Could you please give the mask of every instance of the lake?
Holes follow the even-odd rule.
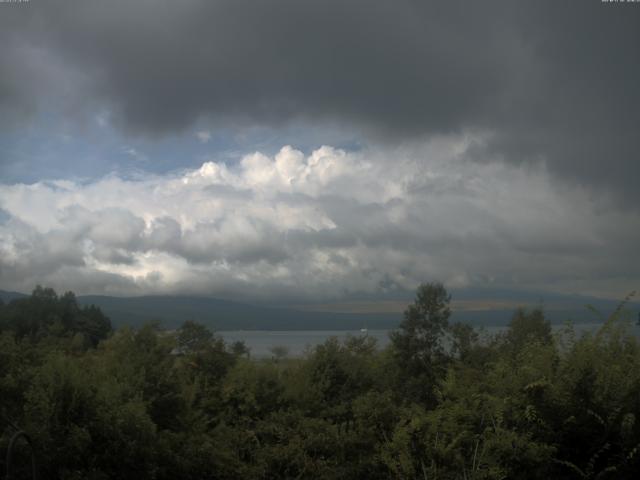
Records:
[[[226,331],[218,332],[227,342],[244,341],[249,348],[253,357],[271,357],[270,349],[276,346],[282,346],[287,348],[290,356],[301,356],[307,348],[311,348],[324,342],[331,337],[336,337],[343,340],[350,336],[367,336],[375,338],[379,347],[385,347],[389,342],[388,334],[389,330],[370,330],[365,334],[358,330],[321,330],[317,331]]]
[[[294,357],[303,355],[307,349],[323,343],[331,337],[336,337],[342,341],[349,336],[361,336],[366,335],[376,339],[378,347],[382,348],[389,344],[389,339],[388,335],[391,330],[368,330],[365,334],[358,330],[277,331],[246,331],[222,331],[218,332],[227,342],[244,341],[251,352],[251,356],[255,358],[262,358],[272,356],[270,349],[276,346],[286,347],[290,356]],[[584,323],[573,325],[577,335],[590,331],[594,331],[603,324],[600,323]],[[492,335],[504,330],[505,326],[487,326],[477,330],[486,335]],[[636,336],[640,337],[640,327],[633,325],[632,330]],[[565,327],[561,324],[552,325],[554,332]]]

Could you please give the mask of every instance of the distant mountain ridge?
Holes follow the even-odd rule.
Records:
[[[207,297],[166,295],[156,296],[121,297],[95,295],[77,296],[80,305],[97,305],[108,316],[116,327],[127,325],[138,326],[150,321],[159,321],[165,328],[176,328],[187,320],[198,321],[217,331],[234,330],[358,330],[364,327],[371,329],[388,329],[397,327],[402,318],[402,312],[365,313],[307,310],[301,308],[250,304]],[[528,294],[517,300],[524,307],[543,306],[547,317],[552,323],[561,323],[569,319],[577,323],[589,323],[602,321],[598,316],[586,308],[586,304],[592,305],[605,317],[613,311],[620,302],[580,296],[553,294],[548,303],[536,301],[537,294]],[[504,325],[509,322],[515,309],[514,298],[508,307],[502,306],[497,302],[495,307],[485,308],[456,308],[455,299],[462,297],[463,301],[473,296],[462,293],[459,297],[454,290],[454,306],[451,320],[465,322],[476,326]],[[25,293],[0,291],[0,298],[6,303],[12,300],[26,297]],[[637,302],[629,305],[635,317],[639,308]]]
[[[266,307],[213,298],[182,296],[147,296],[135,297],[81,296],[77,298],[81,304],[93,304],[101,308],[112,320],[115,325],[139,325],[151,320],[158,320],[167,328],[175,328],[187,320],[198,321],[216,330],[339,330],[361,329],[366,323],[368,328],[394,328],[400,320],[399,315],[389,314],[366,315],[344,313],[328,314],[316,312],[305,312],[281,308]]]
[[[17,292],[0,290],[0,298],[3,302],[7,303],[15,299],[18,299],[27,297],[28,295],[21,293]]]

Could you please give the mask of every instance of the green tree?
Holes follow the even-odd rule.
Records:
[[[14,300],[2,309],[2,315],[3,319],[0,323],[0,329],[11,330],[18,339],[27,338],[34,341],[38,341],[46,338],[50,341],[54,339],[71,338],[79,334],[85,337],[87,346],[95,346],[110,335],[112,329],[110,320],[102,312],[98,307],[92,306],[79,307],[75,295],[70,291],[59,297],[53,289],[37,286],[30,297]]]
[[[529,311],[523,308],[518,308],[514,314],[509,324],[505,337],[506,342],[511,348],[515,352],[519,351],[528,344],[535,342],[547,345],[552,344],[552,334],[550,322],[545,318],[543,310],[539,307]]]
[[[210,347],[212,342],[214,339],[214,334],[205,326],[197,322],[186,320],[178,331],[177,342],[178,349],[183,353],[196,353],[205,350]]]
[[[401,388],[410,398],[423,402],[431,407],[435,405],[436,399],[435,391],[437,382],[444,374],[447,357],[443,343],[443,339],[449,328],[449,319],[451,312],[449,306],[451,297],[441,283],[429,283],[418,286],[415,302],[404,311],[404,319],[401,323],[398,330],[392,332],[390,336],[394,355],[401,374]]]
[[[478,334],[471,325],[458,322],[451,326],[451,337],[452,343],[451,348],[452,354],[458,358],[463,362],[469,360],[478,345],[479,336]]]
[[[288,347],[281,345],[277,345],[270,347],[269,350],[272,355],[272,359],[276,362],[278,362],[284,359],[288,356],[290,352]]]

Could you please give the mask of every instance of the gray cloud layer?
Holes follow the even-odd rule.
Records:
[[[167,134],[184,129],[199,119],[243,125],[277,124],[291,121],[338,123],[387,142],[469,131],[486,133],[486,142],[467,153],[473,161],[499,158],[516,163],[545,160],[553,171],[578,182],[604,187],[633,203],[638,201],[640,98],[640,8],[634,4],[609,4],[598,1],[444,2],[365,0],[325,0],[316,2],[295,0],[69,1],[3,5],[0,20],[0,106],[4,118],[25,117],[39,102],[58,96],[71,111],[98,103],[112,110],[114,121],[127,133]]]

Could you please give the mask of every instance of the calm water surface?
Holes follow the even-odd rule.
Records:
[[[219,332],[227,342],[244,341],[249,348],[253,357],[267,357],[272,355],[270,349],[276,346],[282,346],[287,348],[290,356],[302,356],[307,349],[323,343],[329,338],[334,337],[343,340],[350,336],[367,336],[375,338],[379,347],[385,347],[389,342],[388,334],[389,330],[369,330],[365,334],[358,330],[349,331],[341,330],[324,330],[320,331],[225,331]]]
[[[321,330],[317,331],[223,331],[219,332],[227,342],[242,341],[250,348],[252,357],[256,358],[273,356],[270,349],[277,346],[281,346],[287,348],[289,356],[302,356],[306,350],[323,343],[331,337],[336,337],[340,340],[344,340],[349,336],[368,336],[376,339],[378,347],[382,348],[389,344],[388,334],[392,330],[368,330],[365,334],[359,330]],[[601,323],[574,324],[574,329],[578,335],[585,332],[594,331],[602,325]],[[483,335],[492,335],[506,329],[501,326],[488,326],[478,330]],[[632,330],[636,336],[640,336],[640,327],[633,325]],[[565,325],[553,325],[554,330],[563,329]]]

